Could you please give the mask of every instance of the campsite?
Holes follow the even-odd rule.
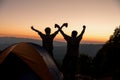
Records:
[[[62,80],[62,75],[61,73],[56,66],[54,62],[49,55],[48,55],[46,50],[39,45],[32,43],[21,42],[21,43],[16,44],[12,45],[4,50],[0,53],[0,80],[8,80],[6,79],[15,80]]]

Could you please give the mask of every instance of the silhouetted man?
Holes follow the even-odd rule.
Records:
[[[77,36],[77,31],[73,30],[75,31],[72,31],[72,35],[70,36],[66,35],[61,29],[60,31],[64,38],[67,42],[67,52],[63,60],[62,69],[64,77],[64,80],[75,80],[76,65],[77,59],[79,55],[79,45],[81,40],[86,28],[86,26],[83,26],[83,29],[81,33]]]
[[[47,50],[51,57],[53,57],[53,40],[58,33],[59,31],[59,29],[52,34],[49,33],[51,33],[51,29],[49,27],[45,28],[45,33],[47,34],[44,34],[40,31],[36,29],[32,26],[31,29],[37,32],[38,32],[39,35],[42,39],[42,46]]]

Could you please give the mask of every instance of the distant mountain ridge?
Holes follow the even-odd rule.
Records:
[[[23,38],[9,37],[0,37],[0,50],[1,50],[10,45],[21,42],[30,42],[35,43],[41,45],[42,45],[42,41],[40,40],[27,38]],[[65,45],[63,42],[54,41],[54,45],[58,46]]]
[[[23,38],[9,37],[0,37],[0,51],[1,51],[11,45],[16,43],[23,42],[30,42],[35,43],[41,45],[42,45],[42,41],[40,40],[33,39]],[[81,55],[81,53],[86,54],[92,57],[94,57],[98,51],[102,46],[104,44],[80,44],[80,49],[79,47],[80,53]],[[54,41],[54,55],[56,58],[57,59],[62,60],[65,55],[66,51],[66,43],[64,42]]]

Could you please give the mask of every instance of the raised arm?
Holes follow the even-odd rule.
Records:
[[[37,32],[40,36],[42,38],[45,36],[42,32],[36,29],[32,26],[31,25],[31,29]]]
[[[63,27],[67,27],[68,25],[68,23],[64,23],[61,27],[57,24],[55,24],[55,28],[57,28],[59,29],[52,34],[55,36],[56,36],[56,33],[57,35],[59,31],[62,30]]]
[[[86,28],[85,24],[84,26],[83,24],[83,29],[79,36],[76,38],[79,38],[81,40]]]
[[[62,29],[60,29],[60,32],[66,41],[68,41],[70,37],[71,36],[69,36],[62,31]]]
[[[52,36],[53,37],[55,37],[58,33],[60,30],[59,28],[58,30],[53,33]]]
[[[36,29],[32,26],[31,25],[31,29],[37,32],[41,32],[40,31]]]

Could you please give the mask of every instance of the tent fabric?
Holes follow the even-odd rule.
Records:
[[[31,70],[29,66],[16,55],[11,52],[2,63],[1,65],[0,63],[0,80],[9,80],[7,79],[12,80],[42,80],[38,75],[33,72],[33,70]]]
[[[59,71],[54,62],[47,52],[44,48],[37,44],[26,42],[20,42],[22,43],[18,43],[13,45],[9,47],[3,51],[2,52],[0,55],[0,64],[2,64],[9,54],[15,54],[17,56],[31,68],[42,80],[62,80],[62,75],[60,71]]]

